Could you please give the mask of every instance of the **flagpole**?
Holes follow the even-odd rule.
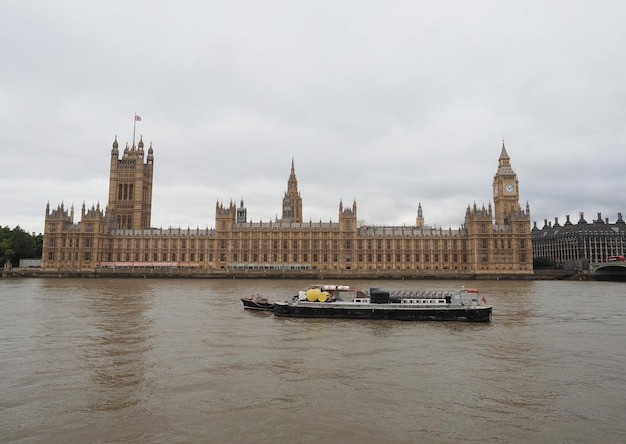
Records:
[[[133,147],[135,146],[135,133],[137,117],[136,112],[134,115],[133,136],[132,148]]]

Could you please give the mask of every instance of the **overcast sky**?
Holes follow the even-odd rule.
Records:
[[[520,182],[521,204],[530,203],[532,221],[576,219],[582,210],[589,222],[600,213],[614,223],[618,212],[626,212],[626,1],[390,1],[153,1],[63,1],[1,0],[0,5],[0,225],[43,233],[45,205],[75,204],[78,223],[81,205],[107,204],[110,151],[116,134],[121,148],[133,138],[134,112],[142,117],[135,130],[154,150],[153,227],[215,227],[215,203],[245,200],[249,219],[267,221],[279,216],[293,157],[306,221],[337,221],[340,199],[348,206],[356,199],[359,220],[376,225],[413,225],[421,201],[426,224],[456,228],[462,224],[468,204],[486,205],[493,200],[491,187],[503,139]]]

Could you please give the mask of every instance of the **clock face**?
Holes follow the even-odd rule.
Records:
[[[496,196],[498,193],[498,185],[496,184],[494,184],[493,188],[493,192]]]
[[[514,192],[515,188],[513,184],[509,183],[508,183],[504,186],[504,190],[505,192],[510,194]]]

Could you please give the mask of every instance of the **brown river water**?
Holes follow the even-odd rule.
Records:
[[[571,443],[626,442],[626,283],[545,281],[368,281],[328,282],[365,288],[454,290],[463,284],[478,288],[494,308],[491,324],[275,318],[271,313],[244,311],[239,298],[258,292],[275,299],[287,299],[313,282],[289,280],[12,279],[0,279],[0,443],[401,443],[522,442]]]

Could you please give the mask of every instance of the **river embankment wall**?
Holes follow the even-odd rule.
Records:
[[[387,280],[518,280],[594,280],[593,275],[587,271],[547,270],[536,271],[532,274],[515,274],[431,273],[387,270],[376,272],[360,272],[353,270],[290,270],[286,271],[266,270],[247,270],[243,271],[217,270],[151,269],[135,269],[127,270],[99,269],[86,271],[74,270],[53,271],[36,268],[16,268],[2,273],[2,278],[160,278],[195,279],[300,279],[323,280],[327,279],[346,280],[362,280],[366,279]]]

